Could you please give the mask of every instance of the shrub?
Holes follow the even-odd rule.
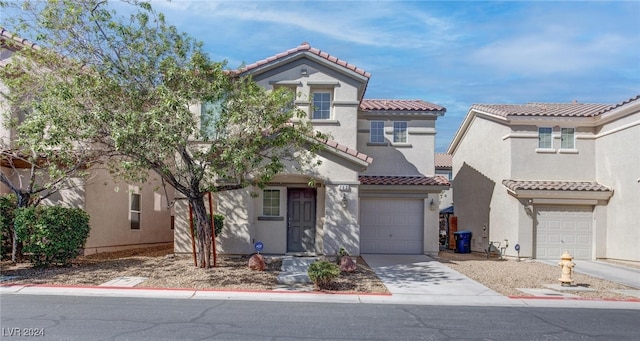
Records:
[[[333,279],[337,278],[340,274],[340,268],[335,264],[331,262],[323,261],[316,261],[309,266],[308,271],[308,276],[314,283],[318,288],[325,288],[331,283]]]
[[[214,229],[215,235],[216,237],[220,235],[221,232],[224,225],[224,221],[225,217],[222,215],[218,214],[214,214],[213,221],[214,219]]]
[[[0,196],[0,256],[3,257],[6,255],[11,253],[12,249],[14,218],[14,211],[17,206],[16,196],[13,194]]]
[[[15,211],[15,226],[18,238],[25,243],[23,251],[32,255],[32,262],[37,266],[46,266],[54,264],[67,265],[74,258],[78,256],[85,243],[90,231],[89,222],[89,215],[83,210],[76,208],[54,207],[42,207],[20,208]]]

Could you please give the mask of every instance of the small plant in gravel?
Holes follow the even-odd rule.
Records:
[[[333,279],[337,278],[340,274],[340,268],[335,264],[331,262],[325,261],[316,261],[309,266],[308,271],[308,275],[309,277],[319,289],[327,288]]]

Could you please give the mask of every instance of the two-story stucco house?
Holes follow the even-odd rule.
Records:
[[[489,241],[509,240],[508,256],[517,256],[514,246],[520,244],[520,256],[544,259],[558,259],[565,249],[577,259],[592,259],[605,258],[635,261],[640,261],[640,149],[640,94],[619,104],[549,103],[536,103],[519,105],[505,104],[477,104],[472,106],[447,151],[453,155],[455,213],[458,217],[458,229],[473,231],[471,250],[483,251]]]
[[[446,177],[435,176],[434,161],[435,123],[445,112],[445,107],[419,100],[381,100],[364,98],[370,74],[362,69],[304,43],[297,47],[247,66],[238,72],[242,75],[251,75],[256,82],[267,89],[287,87],[297,95],[294,105],[308,113],[308,118],[316,129],[331,136],[326,149],[317,156],[323,161],[320,166],[303,173],[292,170],[276,176],[266,189],[251,188],[215,194],[215,211],[225,216],[225,228],[218,238],[218,251],[227,254],[245,254],[254,252],[254,243],[261,241],[264,246],[263,253],[278,254],[332,255],[342,246],[354,255],[362,253],[433,254],[438,253],[438,199],[440,191],[449,187]],[[176,209],[175,252],[191,252],[188,231],[188,209],[185,202],[179,200]],[[308,185],[310,179],[314,180],[313,188]]]
[[[60,191],[43,202],[46,205],[57,205],[83,208],[90,216],[91,230],[84,249],[85,254],[166,244],[173,242],[172,213],[166,202],[173,198],[173,189],[168,187],[166,193],[158,180],[144,185],[132,185],[120,182],[116,183],[107,170],[92,168],[86,178],[74,178],[69,180],[67,185],[62,187]],[[0,158],[0,171],[15,185],[24,189],[28,184],[30,164],[23,162],[16,162],[3,154]],[[15,119],[24,119],[8,106],[4,98],[0,98],[0,151],[15,149],[15,129],[7,127],[3,119],[9,116]],[[35,44],[24,39],[17,38],[5,30],[0,28],[0,68],[10,62],[16,48],[34,48]],[[0,195],[13,193],[9,187],[0,182]],[[8,88],[0,83],[0,91],[5,92]],[[6,40],[13,40],[14,44],[5,43]],[[8,110],[9,115],[5,116]]]

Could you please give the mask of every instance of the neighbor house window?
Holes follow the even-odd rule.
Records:
[[[280,216],[280,190],[263,190],[263,216]]]
[[[372,121],[370,124],[370,142],[373,143],[383,143],[384,141],[384,122],[382,121]]]
[[[330,119],[331,115],[330,116],[331,100],[331,91],[317,91],[313,93],[313,110],[312,119]]]
[[[407,143],[407,122],[394,122],[393,138],[393,142],[396,143]]]
[[[141,207],[140,202],[141,198],[140,194],[135,193],[131,193],[130,200],[130,228],[135,230],[139,230],[140,228]]]
[[[209,140],[217,138],[217,130],[216,126],[220,118],[222,108],[220,102],[205,102],[201,105],[200,124],[200,131],[203,138]]]
[[[538,148],[541,148],[548,149],[552,148],[552,128],[544,127],[542,127],[538,129]]]
[[[561,148],[564,149],[574,149],[575,147],[575,129],[573,128],[561,128]]]

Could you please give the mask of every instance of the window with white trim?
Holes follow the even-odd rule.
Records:
[[[280,216],[280,190],[269,189],[265,189],[263,192],[263,216]]]
[[[130,193],[130,228],[133,230],[140,230],[141,206],[141,195],[138,193]]]
[[[393,137],[393,142],[396,143],[406,143],[408,142],[407,137],[407,122],[399,121],[401,122],[394,122]]]
[[[385,141],[384,136],[384,122],[382,121],[371,121],[370,124],[370,142],[373,143],[382,143]]]
[[[553,140],[552,133],[553,129],[549,127],[539,127],[538,130],[538,148],[545,149],[549,149],[553,147]]]
[[[216,102],[205,102],[201,104],[200,121],[200,131],[203,138],[209,140],[217,138],[218,133],[217,129],[218,121],[219,121],[222,109],[222,105],[220,101]]]
[[[575,149],[575,128],[561,128],[561,148],[564,149]]]
[[[314,91],[312,95],[313,96],[312,105],[312,119],[323,119],[327,120],[331,118],[331,110],[332,92],[327,90],[323,90],[319,91]]]

